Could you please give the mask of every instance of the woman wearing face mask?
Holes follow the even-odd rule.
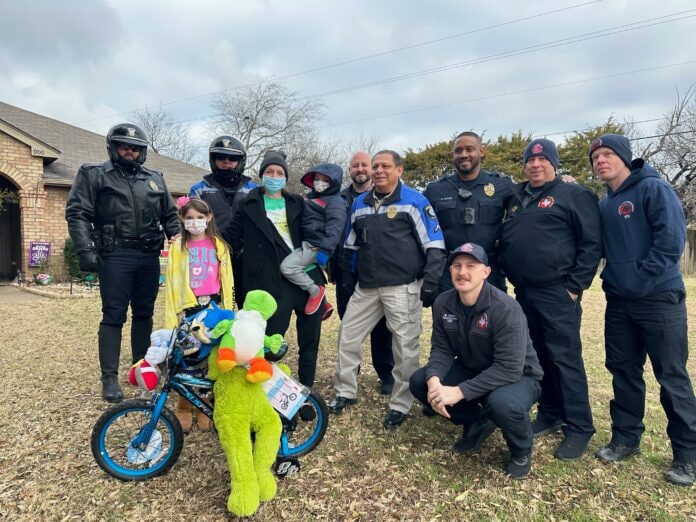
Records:
[[[281,262],[294,250],[302,246],[303,197],[285,191],[288,174],[288,170],[285,153],[278,151],[269,151],[264,157],[260,166],[261,187],[253,189],[240,204],[239,209],[225,233],[225,237],[229,238],[235,257],[240,255],[243,265],[242,289],[236,288],[239,303],[244,301],[238,297],[253,289],[261,289],[269,292],[278,302],[278,310],[268,321],[266,335],[286,333],[293,309],[296,315],[297,343],[299,347],[299,361],[298,376],[301,383],[311,387],[314,383],[322,313],[306,314],[307,293],[283,277],[280,270]],[[325,282],[322,273],[314,268],[307,273],[316,285],[323,286]]]
[[[179,207],[178,215],[183,227],[182,235],[171,246],[169,250],[167,270],[167,284],[165,298],[165,328],[172,329],[178,326],[181,316],[191,316],[208,307],[212,300],[222,308],[232,310],[234,307],[232,273],[229,247],[219,235],[211,210],[205,202],[196,198],[181,197],[177,202]],[[192,405],[187,401],[179,396],[176,413],[184,432],[188,432],[192,424]],[[210,419],[199,411],[197,418],[198,427],[203,431],[210,431]],[[207,358],[202,357],[200,362],[195,368],[204,376],[207,369]]]

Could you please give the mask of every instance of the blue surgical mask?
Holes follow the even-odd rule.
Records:
[[[262,176],[262,185],[269,193],[274,194],[285,188],[286,184],[286,178],[284,177],[280,178],[278,177]]]

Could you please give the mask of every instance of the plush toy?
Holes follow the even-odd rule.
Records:
[[[276,310],[276,303],[271,295],[262,291],[251,291],[247,296],[242,310],[238,312],[233,323],[227,325],[219,347],[214,348],[209,358],[209,377],[215,380],[214,389],[215,400],[214,419],[220,442],[227,456],[231,479],[231,490],[227,504],[228,510],[236,516],[244,517],[253,515],[262,501],[268,501],[274,497],[277,489],[276,480],[271,470],[277,454],[282,427],[281,419],[270,403],[262,386],[254,382],[258,375],[251,370],[260,367],[252,362],[249,370],[242,366],[242,361],[249,360],[253,361],[262,356],[266,320]],[[219,355],[223,350],[230,350],[233,354]],[[250,435],[252,431],[255,435],[253,446]],[[227,370],[229,361],[235,363]],[[269,376],[272,371],[269,364]],[[276,337],[273,344],[277,344]]]
[[[135,363],[131,368],[129,372],[129,383],[140,388],[145,391],[151,391],[155,389],[159,381],[160,374],[157,365],[163,362],[166,358],[168,354],[170,339],[171,341],[172,331],[167,329],[159,329],[151,333],[150,340],[151,344],[144,358]]]
[[[201,324],[193,323],[192,330],[195,336],[203,343],[212,343],[217,339],[219,346],[216,364],[219,371],[224,374],[237,366],[244,366],[248,368],[245,378],[253,383],[262,383],[272,376],[272,367],[264,357],[264,347],[276,354],[284,341],[281,335],[265,336],[266,322],[275,312],[277,305],[275,299],[267,292],[260,290],[252,290],[247,294],[243,308],[236,313],[233,319],[224,318],[219,309],[210,311]]]

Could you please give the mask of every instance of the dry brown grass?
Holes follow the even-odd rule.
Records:
[[[362,367],[360,402],[341,416],[332,418],[326,437],[317,450],[302,459],[301,476],[281,482],[276,499],[260,507],[256,520],[374,520],[393,519],[416,520],[532,520],[667,520],[696,518],[695,488],[679,488],[664,482],[661,474],[672,458],[656,384],[648,369],[647,427],[640,456],[618,466],[604,466],[590,454],[609,439],[608,401],[611,395],[610,378],[603,366],[603,296],[597,284],[585,295],[583,338],[597,432],[588,455],[576,462],[564,463],[552,458],[557,436],[536,443],[532,476],[523,482],[510,479],[501,471],[508,454],[498,431],[477,454],[467,457],[452,454],[449,447],[459,433],[445,421],[423,417],[415,406],[407,423],[395,433],[386,433],[381,426],[387,400],[376,393],[376,376],[367,363]],[[94,462],[89,447],[91,427],[105,407],[99,396],[96,332],[100,315],[98,299],[68,301],[41,299],[35,304],[0,304],[8,335],[0,348],[2,389],[0,393],[0,517],[16,520],[104,520],[181,519],[222,520],[230,518],[226,510],[229,480],[225,458],[213,434],[194,431],[187,436],[181,458],[167,475],[144,483],[124,483],[108,477]],[[316,388],[329,399],[335,358],[338,319],[333,317],[324,329]],[[696,278],[688,279],[690,325],[696,324]],[[428,318],[423,333],[423,360],[427,357]],[[688,365],[693,379],[696,369],[693,356]],[[128,361],[123,356],[122,376],[126,374]],[[692,349],[696,344],[693,329],[690,335]],[[136,396],[135,389],[125,388],[128,395]],[[162,318],[160,301],[156,318]]]

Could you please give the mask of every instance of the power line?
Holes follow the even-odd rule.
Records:
[[[572,44],[636,30],[690,18],[696,17],[696,9],[683,11],[608,28],[583,34],[521,48],[510,50],[479,58],[435,68],[422,70],[394,77],[383,79],[368,83],[355,85],[302,97],[301,99],[321,98],[327,96],[344,93],[435,73],[476,64],[484,63],[505,58]],[[469,100],[393,113],[381,116],[369,117],[337,123],[329,123],[318,128],[325,128],[367,121],[384,117],[415,112],[475,101],[490,99],[488,97]],[[178,123],[184,123],[214,119],[218,114],[210,114],[174,121]],[[495,96],[500,97],[512,94],[519,94],[552,87],[570,84],[578,82],[569,82],[565,84],[559,84],[524,91],[517,91]],[[682,16],[686,13],[695,13]],[[580,81],[591,81],[593,79]]]
[[[155,105],[162,106],[167,106],[207,97],[260,84],[272,80],[283,80],[364,61],[404,51],[470,35],[523,22],[598,3],[604,0],[594,0],[586,2],[507,21],[431,40],[421,42],[393,49],[367,55],[327,65],[312,68],[280,76],[272,77],[268,80],[257,81],[234,87],[183,98],[173,100]],[[139,108],[76,122],[78,124],[86,123],[121,115],[129,114],[146,109],[152,105]]]
[[[666,20],[667,18],[688,13],[695,13],[696,9],[693,9],[659,17],[655,17],[631,23],[583,34],[512,50],[506,51],[483,57],[456,63],[418,71],[362,84],[355,85],[307,96],[304,98],[319,98],[336,94],[340,94],[361,89],[428,75],[471,65],[475,65],[505,58],[572,44],[636,30],[690,18],[696,17],[696,13]]]
[[[595,77],[553,84],[492,95],[484,96],[442,104],[396,112],[383,114],[369,117],[329,124],[318,127],[319,129],[340,126],[407,114],[418,112],[428,111],[458,105],[483,101],[521,94],[527,94],[533,92],[555,88],[601,80],[656,70],[696,63],[696,59],[688,61],[674,64],[669,64],[639,69]]]
[[[648,139],[656,138],[660,138],[666,136],[680,135],[687,134],[695,133],[696,130],[689,130],[685,131],[672,132],[648,136],[630,138],[629,141],[634,141]]]
[[[570,134],[568,133],[582,132],[595,129],[592,127],[588,127],[581,129],[574,129],[565,131],[561,131],[552,133],[539,133],[532,136],[534,138],[536,138],[552,136]],[[666,119],[666,117],[661,117],[642,120],[627,122],[633,124],[637,124],[653,122],[660,121]]]

